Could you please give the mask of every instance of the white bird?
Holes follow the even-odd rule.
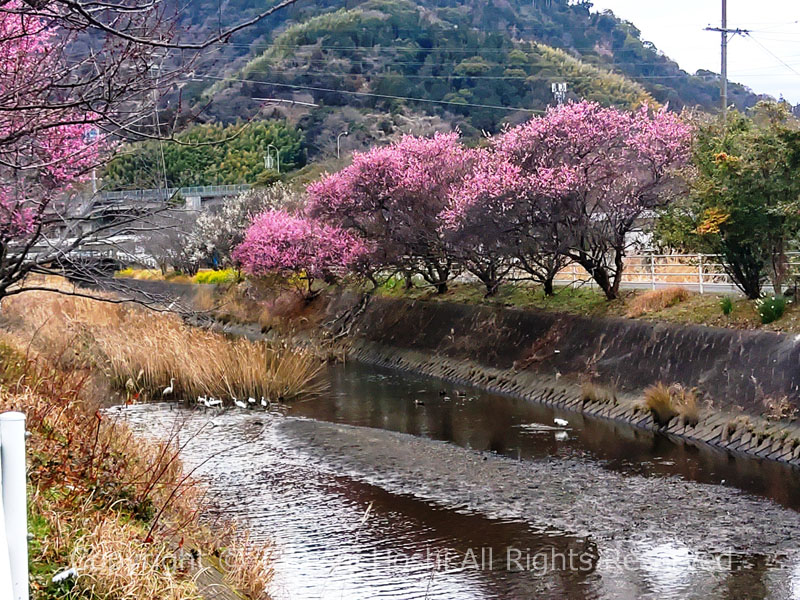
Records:
[[[262,407],[266,407],[270,404],[269,403],[262,395],[260,403]]]
[[[171,377],[170,381],[170,385],[163,390],[162,393],[162,397],[169,395],[173,393],[175,379]]]
[[[222,405],[223,401],[221,399],[213,398],[213,397],[207,401],[206,406],[209,407],[213,407]]]
[[[256,399],[253,397],[249,397],[248,399],[248,403],[252,404],[256,403]]]
[[[569,423],[567,422],[569,421],[559,418],[554,418],[553,423],[554,421],[554,424],[560,427],[567,427]]]
[[[198,396],[197,399],[197,403],[200,404],[206,405],[208,401],[207,397],[205,396]]]
[[[234,402],[237,407],[242,409],[246,409],[248,407],[247,403],[244,402],[237,399],[235,399]]]

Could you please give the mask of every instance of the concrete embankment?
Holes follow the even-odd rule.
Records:
[[[350,355],[362,361],[475,384],[494,391],[521,396],[531,400],[629,424],[740,453],[800,464],[800,430],[794,423],[769,421],[762,417],[766,400],[795,402],[800,381],[800,338],[773,333],[666,324],[627,319],[590,319],[567,315],[496,307],[374,298],[359,312],[352,309],[359,304],[359,297],[345,293],[329,298],[325,311],[330,323],[349,311],[354,312],[350,335]],[[674,417],[666,428],[659,428],[639,401],[643,388],[658,382],[698,388],[706,402],[697,425],[690,425]],[[582,396],[579,384],[586,379],[615,387],[619,392],[613,401],[589,401]]]
[[[796,406],[800,384],[800,337],[764,332],[659,323],[629,319],[597,319],[509,308],[382,298],[365,299],[356,293],[344,292],[318,298],[311,308],[334,333],[346,330],[349,355],[363,362],[412,371],[466,383],[611,420],[724,449],[800,465],[800,428],[787,421],[768,421],[763,415],[766,403],[784,401]],[[643,409],[640,399],[643,388],[658,382],[696,387],[704,400],[699,423],[691,425],[676,416],[667,427],[658,427],[649,412]],[[584,399],[579,386],[586,379],[619,390],[613,400],[595,401]],[[180,298],[191,303],[191,289],[181,290]],[[157,290],[156,282],[147,282],[149,291]]]

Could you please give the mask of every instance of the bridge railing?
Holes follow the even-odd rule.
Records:
[[[163,188],[128,190],[122,190],[101,192],[97,198],[101,201],[134,200],[160,200],[165,201],[177,195],[184,197],[207,197],[236,195],[248,190],[253,186],[246,184],[231,184],[229,185],[201,186],[174,188]]]
[[[12,600],[29,600],[28,565],[27,494],[27,485],[25,451],[25,415],[18,412],[7,412],[0,415],[0,597]]]

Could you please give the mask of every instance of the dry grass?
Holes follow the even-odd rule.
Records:
[[[656,425],[663,427],[667,426],[673,418],[678,416],[682,417],[685,425],[695,427],[699,421],[699,407],[696,392],[679,384],[666,385],[662,383],[658,383],[644,390],[644,405],[650,412]]]
[[[143,543],[139,528],[116,519],[104,519],[77,540],[72,553],[72,566],[79,572],[81,589],[99,598],[113,598],[117,600],[178,600],[201,599],[196,586],[190,577],[175,576],[181,572],[181,556],[166,543]]]
[[[774,421],[787,420],[792,421],[796,420],[798,411],[797,406],[785,396],[778,398],[766,398],[762,401],[764,406],[764,410],[763,414],[768,421]]]
[[[31,292],[3,301],[4,314],[27,341],[61,361],[89,358],[106,372],[118,388],[127,390],[130,398],[160,398],[162,390],[174,379],[173,398],[192,398],[203,395],[225,398],[265,397],[272,400],[286,400],[321,390],[317,378],[322,365],[311,352],[268,343],[228,338],[220,334],[188,326],[177,316],[149,311],[133,306],[106,303],[90,299],[66,297],[48,293]]]
[[[270,575],[268,563],[248,564],[257,555],[268,558],[269,548],[255,546],[224,524],[212,531],[200,521],[205,499],[203,487],[180,464],[175,436],[161,443],[135,437],[126,425],[101,413],[99,408],[108,391],[87,366],[76,363],[74,358],[65,359],[59,368],[42,356],[35,354],[19,336],[0,334],[0,411],[19,410],[27,415],[27,429],[33,433],[28,443],[30,494],[32,587],[35,598],[50,600],[69,598],[140,600],[195,600],[199,595],[189,566],[180,557],[190,556],[189,547],[203,555],[221,555],[241,591],[262,589],[251,600],[261,600]],[[51,584],[52,575],[67,567],[77,568],[78,577],[59,584]]]
[[[273,561],[274,557],[272,547],[252,542],[247,534],[237,537],[237,543],[226,550],[223,556],[225,577],[235,588],[243,593],[252,600],[268,600],[266,586],[274,577]]]
[[[665,288],[654,290],[635,297],[630,303],[628,307],[627,316],[632,318],[641,316],[648,313],[657,312],[676,305],[689,299],[691,293],[684,288],[679,286],[673,286]]]
[[[617,404],[617,399],[616,388],[587,381],[581,384],[581,396],[584,403],[590,402],[595,403],[604,403]]]

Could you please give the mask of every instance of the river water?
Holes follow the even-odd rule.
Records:
[[[274,546],[275,574],[269,593],[276,599],[448,599],[595,598],[800,599],[800,512],[800,472],[774,463],[738,458],[520,400],[405,373],[351,364],[328,369],[329,393],[273,412],[233,409],[214,412],[165,403],[119,409],[137,430],[156,436],[176,436],[184,445],[183,458],[208,484],[214,502],[209,514],[243,521],[256,539]],[[568,431],[548,430],[556,416],[569,420]]]

